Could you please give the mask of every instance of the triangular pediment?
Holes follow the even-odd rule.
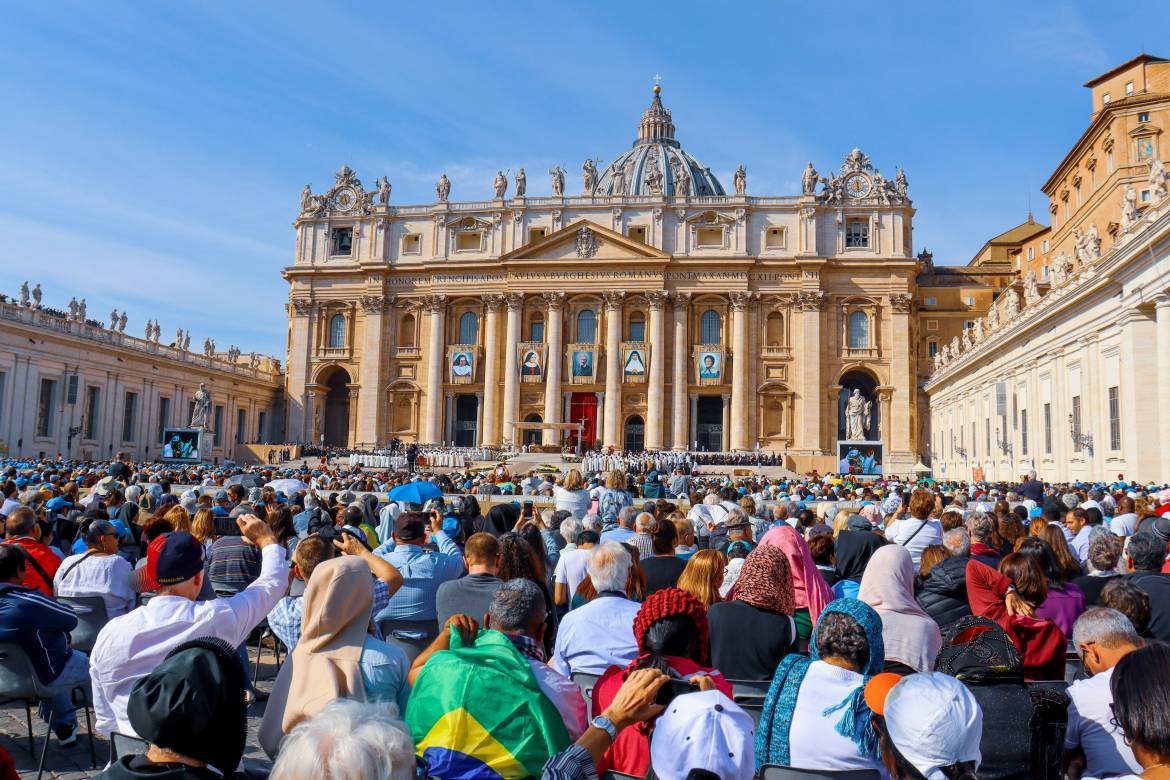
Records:
[[[577,261],[602,262],[611,260],[628,261],[634,260],[661,261],[670,260],[668,255],[653,247],[582,218],[536,241],[505,254],[500,259],[505,262],[552,261]]]

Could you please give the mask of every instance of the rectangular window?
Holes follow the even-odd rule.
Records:
[[[1114,172],[1115,168],[1115,162],[1114,155],[1112,150],[1110,150],[1107,155],[1107,164],[1108,172],[1110,173]],[[1055,224],[1054,227],[1055,230]]]
[[[532,244],[543,238],[546,234],[546,228],[529,228],[528,233],[528,239],[527,243]]]
[[[469,231],[467,232],[461,232],[457,234],[456,243],[456,251],[480,251],[482,244],[483,231]]]
[[[1021,413],[1020,431],[1021,435],[1021,454],[1026,456],[1028,453],[1028,432],[1027,411],[1025,408]]]
[[[236,443],[243,444],[246,439],[246,409],[237,409],[237,416],[235,438]]]
[[[699,228],[697,231],[697,246],[708,248],[722,248],[724,245],[724,228]]]
[[[1102,104],[1105,105],[1109,104],[1111,101],[1111,97],[1110,93],[1104,93],[1102,96]]]
[[[421,234],[409,234],[402,237],[402,254],[421,254],[421,242],[422,238]]]
[[[163,430],[171,425],[171,399],[168,397],[159,397],[159,411],[157,431],[157,441],[160,443],[164,442]]]
[[[924,301],[924,305],[932,307],[937,305],[937,297],[928,296],[930,297],[925,297]]]
[[[530,325],[530,341],[539,342],[544,340],[544,325],[543,320],[533,320]]]
[[[975,306],[975,296],[967,296],[965,300],[967,306]]]
[[[1013,430],[1018,428],[1018,396],[1013,392],[1012,399],[1012,424]]]
[[[769,249],[782,249],[785,244],[785,233],[784,228],[770,228],[766,231],[765,240],[765,246]]]
[[[1080,396],[1074,396],[1071,400],[1071,406],[1072,410],[1071,419],[1071,427],[1074,440],[1073,445],[1073,451],[1079,453],[1082,449],[1079,439],[1081,430],[1081,400]]]
[[[645,337],[645,321],[641,319],[630,320],[629,327],[629,340],[637,342],[643,341]]]
[[[933,358],[937,356],[938,352],[938,342],[933,340],[928,342],[928,351],[929,357]]]
[[[646,242],[646,227],[642,225],[636,225],[627,227],[627,234],[629,238],[644,243]]]
[[[1119,388],[1116,386],[1108,388],[1110,438],[1110,450],[1117,451],[1121,449],[1121,440]]]
[[[222,442],[224,407],[217,404],[214,408],[213,423],[214,427],[213,446],[217,447],[222,446]]]
[[[38,399],[37,416],[35,429],[37,437],[47,437],[51,436],[53,428],[52,422],[55,391],[57,382],[51,379],[41,379]]]
[[[122,441],[127,442],[133,441],[135,437],[136,418],[138,394],[134,392],[125,392],[124,403],[122,433]]]
[[[1125,95],[1129,96],[1134,94],[1134,82],[1130,81],[1125,83]]]
[[[1046,239],[1042,241],[1041,248],[1042,253],[1049,253],[1049,241]]]
[[[353,227],[339,227],[332,230],[331,255],[338,256],[347,256],[351,255],[352,251]]]
[[[1028,261],[1033,261],[1035,257],[1035,247],[1028,247],[1027,252],[1027,257]]]
[[[1044,429],[1044,450],[1045,454],[1052,454],[1052,425],[1051,404],[1046,403],[1043,405]]]
[[[100,405],[100,388],[92,386],[88,386],[86,392],[86,396],[84,428],[84,438],[92,440],[97,438],[98,421]]]
[[[1149,112],[1142,112],[1138,114],[1138,122],[1144,123],[1149,121]]]
[[[977,443],[976,424],[973,420],[971,423],[972,437],[972,458],[977,458]]]
[[[257,432],[256,441],[263,444],[266,440],[266,419],[267,413],[263,411],[258,412]]]
[[[870,225],[868,219],[848,219],[846,225],[846,248],[865,248],[869,247],[869,237]]]

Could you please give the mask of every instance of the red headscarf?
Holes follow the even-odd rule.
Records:
[[[783,550],[773,545],[760,545],[747,556],[738,579],[728,596],[729,600],[737,600],[758,608],[791,616],[795,608],[795,595],[790,566]]]
[[[765,534],[760,542],[761,546],[774,546],[783,551],[788,561],[792,577],[796,609],[807,608],[814,626],[827,604],[834,599],[833,593],[825,582],[814,562],[806,542],[788,523],[780,523]]]
[[[700,601],[692,595],[678,588],[671,587],[656,591],[643,602],[635,618],[633,629],[641,654],[652,652],[646,640],[650,627],[661,620],[676,616],[688,617],[695,624],[700,658],[693,659],[701,666],[708,666],[710,662],[709,628],[706,609]]]

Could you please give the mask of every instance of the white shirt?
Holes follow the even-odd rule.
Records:
[[[640,607],[638,603],[625,598],[603,596],[567,613],[560,623],[550,665],[566,678],[575,672],[601,676],[610,666],[626,666],[638,656],[637,644],[633,632],[634,619]]]
[[[562,717],[571,740],[576,741],[588,728],[585,702],[580,688],[576,683],[552,669],[548,664],[529,658],[529,663],[540,689],[554,705]]]
[[[922,521],[916,518],[911,517],[891,523],[884,532],[887,540],[905,547],[911,556],[915,570],[919,567],[923,551],[929,546],[942,543],[942,537],[941,524],[939,520],[929,519],[925,521],[926,525],[919,531]]]
[[[22,505],[19,501],[14,498],[6,498],[0,506],[0,517],[7,517],[7,515]]]
[[[1069,543],[1072,550],[1079,561],[1086,561],[1088,558],[1088,548],[1090,535],[1094,526],[1085,525],[1081,529],[1072,539]]]
[[[556,501],[555,509],[569,511],[571,516],[579,520],[584,518],[592,503],[592,499],[588,490],[583,489],[572,491],[558,485],[553,490]],[[576,540],[568,540],[574,542]]]
[[[593,552],[593,548],[585,549],[579,548],[567,552],[563,552],[556,565],[554,577],[555,584],[565,584],[570,602],[577,588],[588,573],[587,566]]]
[[[78,554],[64,558],[54,577],[54,592],[57,597],[102,596],[109,619],[120,616],[133,609],[136,603],[136,594],[129,584],[133,570],[129,562],[117,555],[94,555]]]
[[[1137,520],[1136,513],[1123,513],[1115,516],[1112,520],[1110,526],[1111,530],[1115,535],[1123,537],[1133,535]]]
[[[1068,712],[1068,724],[1065,743],[1066,749],[1083,748],[1087,760],[1082,780],[1132,772],[1139,773],[1143,770],[1124,740],[1122,734],[1112,723],[1112,695],[1110,685],[1113,668],[1074,683],[1066,690],[1071,700]]]
[[[789,738],[791,766],[807,769],[839,770],[880,769],[877,763],[860,755],[856,743],[836,731],[836,725],[844,713],[840,710],[824,715],[825,709],[844,701],[855,689],[864,684],[864,678],[861,674],[817,660],[810,664],[800,688],[793,714]]]
[[[241,645],[252,629],[272,610],[287,589],[288,569],[284,545],[272,544],[263,548],[261,572],[258,578],[244,590],[231,597],[199,602],[176,596],[156,596],[144,606],[109,622],[100,632],[90,657],[90,668],[95,716],[94,728],[104,735],[116,732],[138,737],[129,721],[127,711],[129,695],[137,680],[153,671],[173,648],[191,639],[213,636],[223,640],[233,647]]]

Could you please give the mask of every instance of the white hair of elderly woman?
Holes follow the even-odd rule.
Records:
[[[326,777],[335,780],[411,780],[415,775],[415,755],[413,741],[408,728],[398,717],[395,705],[386,703],[363,703],[348,699],[337,699],[326,706],[320,713],[296,726],[282,742],[280,751],[269,777],[273,780],[319,780]]]
[[[593,548],[587,567],[591,581],[597,592],[610,591],[625,592],[628,573],[632,562],[630,554],[621,544],[609,540]]]
[[[602,523],[600,517],[596,514],[589,513],[585,515],[581,522],[581,530],[591,530],[600,531],[602,527]]]
[[[582,531],[582,522],[573,517],[569,517],[562,521],[559,530],[560,534],[567,544],[576,544],[577,535]]]

